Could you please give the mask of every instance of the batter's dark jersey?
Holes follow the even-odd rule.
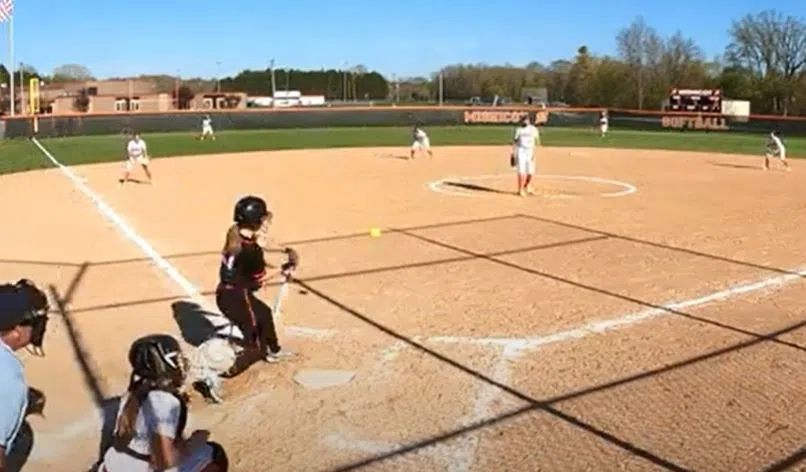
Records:
[[[264,256],[264,252],[257,242],[255,238],[249,238],[241,236],[241,250],[235,254],[223,254],[219,271],[220,285],[223,288],[236,288],[250,290],[255,290],[259,289],[261,285],[260,280],[265,275],[266,269],[266,264]]]

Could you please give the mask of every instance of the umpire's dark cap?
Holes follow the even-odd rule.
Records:
[[[31,307],[26,293],[22,292],[7,292],[5,293],[0,293],[0,332],[8,331],[24,322],[30,318]]]

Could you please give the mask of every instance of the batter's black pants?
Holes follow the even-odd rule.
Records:
[[[216,303],[221,313],[237,326],[241,331],[244,337],[244,353],[236,361],[233,374],[239,372],[258,360],[265,358],[269,351],[276,352],[281,349],[275,327],[271,308],[255,296],[252,291],[240,288],[219,287],[216,292]]]

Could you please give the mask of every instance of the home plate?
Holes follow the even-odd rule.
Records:
[[[344,384],[352,380],[356,373],[355,371],[334,370],[312,369],[306,369],[298,372],[293,378],[297,383],[310,390],[315,390],[327,388]]]

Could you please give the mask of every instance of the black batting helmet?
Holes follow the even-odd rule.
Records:
[[[183,381],[185,373],[185,363],[179,343],[173,336],[165,334],[153,334],[137,339],[131,346],[129,352],[129,361],[133,370],[133,374],[142,379],[155,382],[168,380],[179,384]]]
[[[268,217],[272,214],[268,211],[266,203],[262,198],[250,195],[242,198],[237,202],[235,206],[233,219],[237,224],[258,226],[262,224],[264,218]]]

